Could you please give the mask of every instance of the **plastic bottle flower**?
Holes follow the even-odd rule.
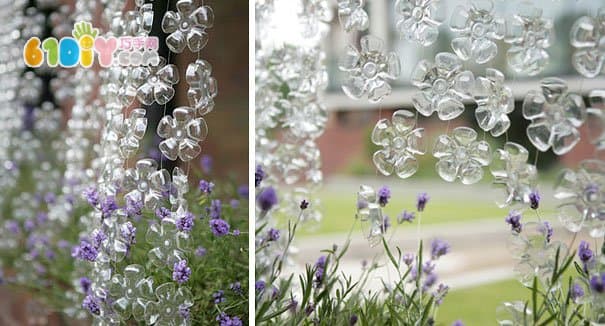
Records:
[[[179,82],[179,76],[177,68],[175,65],[171,64],[166,65],[165,59],[161,58],[158,66],[138,67],[133,72],[136,83],[138,85],[137,92],[137,98],[142,104],[151,105],[154,101],[161,105],[168,103],[173,97],[175,93],[173,86]]]
[[[441,178],[451,183],[459,177],[463,184],[473,184],[481,180],[484,173],[482,167],[488,165],[491,161],[491,150],[489,144],[485,141],[476,141],[477,134],[473,129],[466,127],[458,127],[453,130],[453,136],[443,135],[439,136],[433,150],[433,155],[439,160],[436,164],[436,169]]]
[[[598,151],[605,150],[605,89],[596,89],[589,92],[589,106],[587,109],[587,122],[590,140],[595,146]]]
[[[549,60],[549,54],[544,50],[551,46],[554,33],[552,20],[542,18],[542,10],[533,6],[530,2],[522,2],[514,16],[512,21],[507,29],[507,34],[504,41],[512,45],[507,52],[507,59],[508,63],[513,70],[519,73],[525,73],[531,76],[537,75],[544,69]]]
[[[566,246],[559,242],[551,242],[548,228],[542,223],[530,222],[523,225],[522,233],[512,232],[511,236],[508,241],[508,248],[513,256],[518,262],[514,269],[516,276],[521,283],[526,286],[531,286],[534,277],[537,277],[544,285],[548,285],[553,272],[557,250],[559,247],[561,253],[566,253]]]
[[[558,78],[546,78],[541,81],[542,93],[533,90],[527,93],[523,103],[523,114],[526,119],[531,120],[531,124],[527,127],[527,136],[534,146],[541,151],[545,153],[551,146],[555,154],[560,155],[567,153],[580,141],[580,132],[576,129],[583,124],[586,116],[586,110],[585,105],[581,96],[577,94],[567,92],[567,84],[562,80]]]
[[[140,322],[145,320],[145,309],[150,301],[154,300],[153,280],[150,278],[145,278],[145,272],[143,266],[134,264],[126,266],[122,275],[118,274],[114,275],[111,279],[109,287],[109,292],[111,296],[115,298],[112,304],[113,309],[122,320],[128,320],[132,315],[136,321]]]
[[[155,291],[156,301],[149,302],[145,310],[145,320],[148,325],[162,325],[173,326],[182,325],[186,326],[192,324],[187,316],[181,312],[193,306],[193,297],[190,291],[187,287],[180,287],[177,289],[175,283],[166,283],[157,287]]]
[[[214,98],[217,94],[217,82],[215,78],[211,76],[212,72],[212,66],[206,60],[198,59],[194,62],[189,64],[186,71],[186,80],[190,87],[187,93],[189,101],[189,105],[196,110],[202,116],[210,112],[214,109]]]
[[[170,219],[163,219],[161,223],[155,223],[150,226],[146,235],[146,241],[154,247],[147,253],[150,260],[154,265],[159,267],[168,266],[173,266],[175,262],[185,260],[184,251],[188,250],[190,238],[187,233],[178,231],[174,221]]]
[[[391,121],[387,119],[382,119],[378,121],[373,130],[371,138],[373,143],[383,148],[374,153],[373,157],[373,161],[378,170],[385,175],[390,175],[394,172],[399,178],[406,178],[416,173],[418,166],[418,162],[414,155],[424,155],[424,150],[420,148],[420,142],[423,135],[424,128],[416,128],[416,120],[415,116],[412,112],[405,110],[394,111]]]
[[[145,134],[147,126],[146,110],[141,108],[136,108],[131,111],[127,119],[121,114],[114,115],[110,125],[107,130],[109,130],[108,136],[110,141],[114,141],[119,143],[119,154],[125,159],[136,153]]]
[[[433,44],[437,39],[439,31],[438,27],[445,19],[444,14],[442,10],[444,6],[440,4],[440,0],[398,0],[395,4],[395,10],[401,17],[397,22],[396,28],[399,33],[408,40],[426,46]]]
[[[369,242],[372,247],[378,244],[384,233],[382,207],[379,202],[379,199],[376,192],[372,187],[365,185],[361,185],[358,192],[357,211],[356,218],[363,222],[369,222],[369,230],[367,238],[368,238]]]
[[[487,68],[485,77],[477,77],[473,96],[478,106],[475,112],[475,116],[480,128],[486,131],[490,131],[493,136],[497,137],[505,133],[509,128],[511,123],[508,114],[514,110],[514,97],[510,88],[504,85],[504,76],[500,71],[491,68]]]
[[[380,101],[391,93],[391,87],[387,81],[398,78],[400,71],[400,63],[396,53],[392,52],[387,55],[383,54],[384,46],[384,42],[380,39],[370,35],[366,35],[360,39],[361,52],[349,44],[346,49],[346,54],[339,67],[343,71],[347,72],[347,76],[343,84],[342,88],[346,95],[354,99],[360,99],[366,95],[371,103],[375,103]]]
[[[366,30],[369,26],[369,18],[367,12],[363,8],[363,0],[338,0],[338,17],[341,25],[346,32],[350,32],[354,30],[361,31]]]
[[[301,0],[301,8],[299,9],[298,16],[300,23],[303,28],[301,33],[304,38],[312,38],[325,33],[329,27],[328,24],[332,19],[332,11],[328,2],[324,0]]]
[[[159,145],[159,149],[168,159],[173,160],[179,158],[183,161],[188,161],[194,158],[201,152],[201,148],[198,143],[207,137],[208,129],[204,118],[195,118],[192,109],[185,107],[180,107],[173,110],[173,116],[164,116],[160,121],[157,128],[157,133],[160,137],[165,138]]]
[[[579,232],[582,228],[587,229],[592,237],[599,238],[605,236],[605,163],[599,160],[589,159],[581,162],[577,170],[575,171],[568,169],[564,170],[560,176],[555,188],[555,198],[562,201],[559,212],[559,218],[562,224],[571,232]]]
[[[536,188],[537,180],[537,170],[535,166],[527,163],[529,153],[524,147],[516,143],[511,142],[507,142],[502,149],[497,150],[496,158],[491,167],[491,173],[494,178],[494,184],[504,186],[506,197],[505,201],[498,205],[502,207],[510,205],[514,203],[530,203],[530,193]]]
[[[595,17],[585,16],[581,17],[571,26],[570,39],[571,44],[576,50],[572,58],[572,64],[578,73],[589,78],[593,78],[602,73],[605,60],[605,47],[602,46],[605,44],[605,8],[600,8]]]
[[[35,127],[36,131],[40,132],[51,133],[58,131],[60,127],[62,115],[62,111],[60,109],[56,109],[54,105],[50,102],[44,102],[39,109],[35,109]]]
[[[184,196],[188,193],[189,189],[188,177],[183,170],[178,167],[174,167],[172,175],[172,180],[170,192],[170,202],[172,205],[176,205],[185,201]]]
[[[147,209],[155,210],[159,204],[159,202],[162,198],[162,191],[166,190],[169,183],[170,177],[169,173],[165,169],[157,170],[157,162],[151,159],[142,159],[137,162],[135,168],[128,169],[125,174],[124,181],[124,187],[129,190],[133,189],[125,195],[133,200],[142,201]]]
[[[496,56],[498,49],[495,40],[500,40],[504,37],[505,31],[505,23],[503,19],[494,17],[493,2],[489,0],[472,0],[469,9],[459,5],[455,8],[451,18],[450,24],[451,30],[457,33],[457,37],[452,40],[451,45],[455,53],[464,61],[471,59],[480,64],[484,64],[491,60]]]
[[[176,4],[177,12],[171,11],[167,11],[162,20],[162,30],[166,33],[170,33],[166,39],[166,43],[171,52],[182,53],[186,46],[193,52],[197,52],[204,48],[208,41],[207,29],[213,27],[214,15],[211,7],[205,5],[201,6],[195,4],[194,0],[179,0]]]
[[[411,80],[412,84],[421,90],[413,96],[412,100],[417,111],[425,116],[429,116],[437,111],[440,120],[450,120],[459,116],[464,110],[463,100],[470,99],[470,92],[474,84],[474,77],[471,71],[462,71],[462,64],[459,58],[452,53],[438,53],[435,57],[435,63],[425,60],[421,60],[417,65],[412,75]]]
[[[496,318],[499,325],[523,325],[525,321],[531,318],[532,312],[527,306],[525,302],[521,301],[515,301],[511,302],[506,302],[496,308]]]

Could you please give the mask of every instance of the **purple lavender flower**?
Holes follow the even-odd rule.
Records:
[[[310,316],[313,312],[315,309],[315,307],[313,303],[311,301],[305,308],[305,314],[308,316]]]
[[[0,268],[0,285],[3,285],[4,283],[4,274],[3,269]]]
[[[177,230],[189,233],[193,228],[194,224],[194,216],[191,212],[187,212],[176,221]]]
[[[358,320],[358,316],[354,314],[349,318],[349,326],[353,326],[357,324]]]
[[[222,290],[218,290],[217,292],[213,293],[213,300],[215,304],[219,304],[226,301],[226,300],[224,296],[224,291]]]
[[[223,312],[215,319],[219,322],[219,326],[243,326],[243,323],[240,318],[235,316],[233,317],[228,316],[227,314]]]
[[[583,240],[579,243],[578,250],[578,256],[581,261],[584,265],[585,270],[587,270],[587,265],[594,259],[594,255],[593,251],[589,248],[589,243]]]
[[[438,279],[437,275],[435,273],[431,273],[426,276],[423,283],[423,290],[426,291],[432,287],[437,281]]]
[[[222,209],[222,204],[220,200],[219,199],[215,199],[211,201],[211,204],[209,208],[207,208],[208,213],[210,218],[213,219],[218,219],[221,217]]]
[[[97,249],[101,247],[102,243],[106,240],[107,240],[107,236],[103,230],[99,229],[92,231],[92,242],[95,248]]]
[[[453,326],[464,326],[463,322],[460,320],[455,321],[452,325]]]
[[[56,200],[56,195],[54,193],[50,192],[49,192],[44,195],[44,199],[45,203],[50,204],[54,204]]]
[[[404,210],[398,217],[397,219],[399,224],[403,224],[401,223],[406,222],[412,223],[415,218],[415,214],[413,212],[409,212],[406,210]]]
[[[276,229],[272,228],[270,228],[267,233],[267,241],[271,242],[272,241],[277,241],[280,237],[280,231]]]
[[[182,284],[188,281],[190,277],[191,273],[191,269],[187,266],[187,261],[183,260],[180,260],[174,264],[173,269],[172,279],[180,284]]]
[[[248,199],[249,195],[249,190],[248,185],[244,184],[238,187],[238,195],[243,199]]]
[[[294,299],[291,299],[288,304],[287,307],[289,308],[287,308],[291,313],[295,313],[298,307],[298,301]]]
[[[207,252],[207,251],[204,247],[198,246],[200,247],[197,247],[194,253],[196,256],[201,257],[205,256]]]
[[[230,283],[229,289],[230,287],[230,290],[239,295],[243,295],[243,290],[240,282],[236,282],[231,284]]]
[[[522,229],[522,225],[520,221],[522,217],[520,213],[519,212],[515,210],[511,210],[508,215],[505,219],[505,222],[510,225],[511,225],[511,229],[512,231],[517,233],[521,233]]]
[[[126,242],[128,246],[130,246],[136,243],[136,229],[130,221],[128,221],[120,226],[120,233],[122,237]]]
[[[257,202],[260,208],[263,212],[266,212],[270,210],[278,201],[277,195],[275,190],[273,187],[269,187],[265,189],[258,195],[257,200]]]
[[[5,222],[5,227],[10,233],[15,234],[19,234],[20,232],[20,228],[18,222],[17,222],[13,220],[9,220]]]
[[[377,193],[378,197],[378,201],[381,207],[383,207],[387,205],[389,200],[391,196],[391,190],[385,185],[379,189]]]
[[[368,207],[368,205],[367,201],[366,201],[362,199],[358,199],[357,202],[357,210],[360,210]]]
[[[240,230],[238,229],[234,229],[232,233],[234,237],[235,236],[239,236],[240,234]]]
[[[238,208],[240,204],[239,200],[236,199],[232,199],[231,198],[230,203],[231,208],[236,209]]]
[[[443,299],[445,298],[449,291],[449,287],[446,285],[442,283],[440,283],[437,288],[435,292],[434,291],[433,296],[435,299],[435,303],[436,305],[440,305],[443,303]]]
[[[138,200],[132,196],[127,196],[126,199],[125,211],[130,218],[136,219],[140,219],[142,216],[143,202],[139,200]]]
[[[433,273],[434,270],[436,266],[430,259],[429,261],[427,261],[423,264],[422,269],[423,273],[428,274],[426,275]]]
[[[450,252],[450,245],[446,242],[442,240],[438,239],[434,239],[431,244],[431,255],[434,260]]]
[[[224,236],[228,234],[230,229],[230,228],[229,224],[225,221],[219,218],[215,219],[210,219],[209,222],[210,227],[212,231],[215,236]]]
[[[264,292],[266,285],[265,281],[261,280],[259,280],[255,282],[255,290],[257,294],[260,294]]]
[[[601,294],[605,293],[605,272],[603,272],[599,275],[601,276],[595,275],[590,279],[590,286],[593,292],[600,294]]]
[[[30,232],[34,229],[36,225],[34,221],[32,219],[28,219],[26,220],[25,221],[23,227],[26,232]]]
[[[81,289],[83,293],[88,293],[90,289],[92,282],[89,278],[85,277],[81,277],[79,280],[79,282]]]
[[[408,266],[409,266],[414,262],[415,256],[413,253],[407,253],[402,256],[402,261]]]
[[[571,288],[570,291],[570,296],[574,302],[583,297],[584,295],[585,294],[583,288],[579,285],[580,284],[574,283]]]
[[[265,173],[262,168],[261,165],[257,165],[256,167],[255,176],[255,187],[258,188],[261,184],[261,183],[265,176]]]
[[[206,154],[201,156],[200,161],[201,167],[203,172],[206,174],[210,173],[212,169],[213,164],[213,160],[211,156]]]
[[[42,225],[46,223],[48,220],[48,214],[45,212],[39,212],[36,217],[37,223],[38,225]]]
[[[189,307],[186,305],[179,305],[179,316],[185,320],[189,320],[190,318],[190,307]]]
[[[314,281],[317,287],[318,286],[322,283],[324,277],[327,258],[326,256],[320,256],[316,262],[315,265],[316,270],[315,271],[315,277]]]
[[[111,196],[107,196],[100,206],[100,209],[102,213],[102,217],[103,219],[109,217],[112,213],[118,209],[118,205],[117,205],[115,197]]]
[[[168,209],[164,207],[160,207],[156,209],[155,214],[160,220],[162,220],[170,217],[171,215],[171,211]]]
[[[536,210],[539,208],[539,204],[541,199],[541,197],[537,190],[533,190],[529,195],[530,205],[531,208],[535,210]]]
[[[211,194],[215,185],[214,184],[214,183],[204,180],[200,180],[199,185],[198,187],[201,192],[205,194]]]
[[[87,295],[84,299],[82,303],[82,307],[90,312],[91,314],[98,315],[100,314],[100,307],[95,297],[91,295]]]
[[[78,259],[90,261],[92,262],[95,261],[98,255],[98,251],[92,244],[87,241],[81,241],[81,242],[78,248],[77,246],[76,254]]]
[[[420,212],[424,211],[425,207],[428,202],[430,198],[426,192],[421,192],[423,193],[418,194],[417,199],[417,203],[416,208],[417,206],[417,211]]]
[[[96,188],[94,187],[89,187],[83,191],[83,195],[86,200],[91,206],[96,207],[99,203],[100,202],[99,195]]]
[[[303,199],[300,204],[300,206],[299,206],[301,210],[304,210],[308,208],[310,203],[306,200]]]

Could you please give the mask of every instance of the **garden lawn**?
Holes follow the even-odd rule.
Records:
[[[470,201],[473,198],[469,198],[469,201],[453,200],[449,201],[430,201],[422,217],[422,225],[474,221],[484,219],[497,219],[504,220],[509,211],[509,208],[499,208],[492,202]],[[300,228],[299,236],[311,235],[317,235],[333,233],[345,233],[350,231],[351,227],[355,220],[356,206],[356,196],[345,193],[330,193],[323,191],[317,195],[322,199],[322,209],[324,217],[319,224]],[[415,204],[412,199],[407,203],[392,199],[390,203],[384,208],[384,213],[390,217],[391,223],[396,223],[397,216],[405,209],[409,211],[415,211]],[[545,209],[541,214],[549,214],[555,211]],[[406,227],[416,227],[415,223]]]
[[[448,294],[438,312],[437,317],[438,325],[449,326],[456,320],[461,320],[467,326],[480,326],[497,325],[496,316],[496,308],[505,301],[526,300],[530,298],[530,291],[526,289],[516,280],[507,280],[456,291],[452,291]]]

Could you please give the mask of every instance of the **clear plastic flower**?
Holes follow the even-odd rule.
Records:
[[[596,89],[589,92],[589,106],[587,109],[587,123],[590,141],[595,145],[597,151],[605,150],[605,89]]]
[[[424,46],[428,46],[434,43],[437,39],[439,31],[438,27],[445,19],[444,5],[440,3],[440,0],[397,0],[395,4],[395,11],[401,18],[397,20],[396,30],[406,39]]]
[[[455,8],[451,18],[450,25],[451,29],[457,34],[451,43],[452,48],[457,55],[463,60],[472,60],[480,64],[484,64],[491,60],[496,56],[498,49],[495,41],[503,39],[505,32],[505,19],[494,17],[493,2],[490,0],[471,0],[470,7],[458,6]]]
[[[602,73],[605,60],[605,49],[602,44],[605,44],[605,8],[600,8],[595,17],[587,16],[580,17],[571,27],[570,38],[571,45],[576,49],[572,57],[572,64],[578,73],[589,78],[593,78]]]
[[[556,184],[555,191],[555,198],[561,201],[558,214],[561,222],[568,230],[575,233],[583,229],[588,230],[591,237],[600,238],[605,234],[605,162],[595,159],[591,159],[582,161],[576,171],[569,169],[563,170]]]
[[[184,196],[188,193],[189,189],[188,177],[183,170],[176,166],[173,170],[172,176],[170,196],[170,203],[173,205],[177,205],[185,200]]]
[[[511,23],[507,25],[507,31],[505,41],[512,45],[507,52],[507,60],[510,67],[517,73],[524,73],[533,76],[541,72],[545,67],[549,60],[549,55],[546,49],[550,46],[553,41],[554,35],[553,23],[551,19],[546,19],[542,17],[542,10],[535,7],[531,2],[522,2],[518,7]]]
[[[565,244],[558,242],[551,242],[548,235],[548,230],[543,223],[537,222],[530,222],[523,225],[522,233],[512,232],[507,244],[508,248],[514,259],[519,261],[513,270],[518,280],[525,286],[531,286],[534,277],[538,277],[538,280],[544,285],[551,285],[550,282],[554,268],[557,250],[560,248],[560,253],[564,254],[567,250]]]
[[[473,184],[479,181],[483,178],[483,166],[488,166],[492,159],[490,145],[485,141],[477,141],[477,134],[473,129],[466,127],[457,127],[452,131],[452,136],[446,135],[440,135],[437,140],[433,150],[433,156],[439,160],[436,164],[436,169],[440,177],[446,181],[451,182],[459,178],[463,184]]]
[[[584,102],[581,96],[567,91],[567,84],[561,79],[552,77],[543,79],[541,82],[542,93],[533,90],[527,93],[523,103],[523,116],[531,122],[527,129],[527,136],[534,146],[539,150],[544,152],[551,148],[555,154],[560,155],[567,153],[580,141],[580,132],[576,129],[584,123],[586,116],[586,110]]]
[[[332,19],[332,10],[327,0],[301,0],[301,7],[298,13],[298,18],[300,19],[300,23],[303,28],[301,35],[305,38],[312,38],[326,33],[329,27],[328,24]]]
[[[156,287],[155,294],[157,301],[153,301],[148,304],[145,310],[145,320],[148,325],[185,326],[187,326],[191,324],[190,320],[181,314],[181,310],[190,308],[193,304],[193,296],[187,287],[178,287],[177,289],[174,283],[166,283]]]
[[[178,83],[179,79],[178,68],[173,64],[166,65],[166,62],[164,58],[160,58],[160,62],[157,66],[141,67],[135,68],[133,72],[136,85],[140,85],[137,89],[137,98],[142,104],[151,105],[154,101],[161,105],[168,103],[173,97],[175,93],[173,86]]]
[[[321,135],[324,132],[326,123],[328,118],[328,113],[325,107],[319,102],[315,100],[310,100],[306,98],[297,98],[299,97],[288,100],[282,100],[275,104],[284,114],[282,120],[282,126],[285,128],[296,137],[303,139],[308,138],[314,139]]]
[[[23,74],[23,78],[19,80],[19,87],[18,89],[19,99],[25,103],[34,105],[38,103],[41,95],[42,85],[42,80],[32,71],[28,71]]]
[[[506,198],[504,202],[498,203],[501,208],[516,203],[530,203],[529,194],[536,189],[537,183],[537,170],[535,166],[527,163],[529,152],[522,146],[513,142],[507,142],[502,148],[496,151],[495,159],[490,168],[493,176],[495,185],[504,187]]]
[[[455,54],[443,52],[436,55],[434,64],[427,60],[421,60],[414,69],[411,79],[412,84],[420,89],[420,92],[415,93],[412,98],[415,107],[418,112],[425,116],[430,116],[436,111],[440,120],[451,120],[463,113],[464,109],[463,101],[471,98],[470,94],[475,82],[472,72],[462,70],[462,64],[459,58]]]
[[[133,264],[125,267],[123,274],[115,274],[111,279],[109,287],[109,293],[114,299],[112,305],[113,309],[122,320],[128,320],[132,316],[137,321],[141,322],[145,320],[145,309],[150,301],[155,300],[153,285],[153,278],[145,278],[145,271],[143,266]]]
[[[491,68],[487,68],[485,77],[481,76],[477,77],[473,94],[474,98],[477,103],[477,108],[475,111],[475,116],[480,128],[491,133],[495,137],[502,135],[508,130],[511,124],[508,116],[514,109],[514,97],[511,89],[504,84],[504,76],[500,71]]]
[[[147,126],[146,110],[141,108],[137,108],[130,111],[128,118],[124,119],[124,115],[120,114],[114,115],[111,123],[107,128],[108,132],[106,134],[110,141],[114,141],[118,143],[119,154],[125,159],[130,157],[138,151],[141,141],[145,134]]]
[[[515,301],[511,302],[506,302],[497,307],[496,312],[496,318],[499,326],[504,326],[523,325],[530,317],[532,313],[531,309],[527,308],[525,302],[519,301]]]
[[[347,46],[345,56],[341,62],[339,69],[347,73],[347,77],[343,83],[342,88],[346,95],[354,99],[360,99],[367,96],[370,102],[376,103],[380,101],[391,93],[392,89],[388,82],[399,77],[401,68],[399,59],[395,53],[391,52],[387,55],[383,54],[384,48],[384,42],[380,39],[370,35],[366,35],[360,39],[361,50],[359,51],[351,45]]]
[[[189,161],[197,156],[201,152],[201,148],[199,144],[207,136],[208,130],[207,124],[203,118],[194,118],[194,112],[191,108],[185,107],[179,107],[173,110],[172,117],[168,115],[163,117],[160,121],[157,128],[157,133],[160,137],[165,138],[159,145],[159,149],[168,159],[173,160],[179,158],[183,161]]]
[[[166,33],[170,33],[166,39],[166,43],[171,52],[182,53],[186,46],[193,52],[198,52],[204,48],[208,41],[207,29],[213,27],[214,15],[210,6],[200,6],[193,0],[179,0],[176,4],[177,12],[171,11],[166,12],[162,20],[162,30]]]
[[[181,260],[185,260],[185,256],[184,252],[187,251],[190,245],[190,239],[187,233],[178,231],[174,221],[168,219],[164,219],[159,223],[153,223],[149,228],[146,235],[146,241],[154,247],[148,252],[148,256],[151,263],[159,267],[172,266],[177,262]]]
[[[424,150],[421,146],[421,140],[424,130],[423,128],[416,128],[416,118],[413,112],[405,110],[394,111],[391,121],[387,119],[382,119],[378,121],[373,130],[371,138],[373,143],[383,148],[374,153],[373,157],[373,161],[378,170],[385,175],[390,175],[394,172],[399,178],[406,178],[415,174],[418,168],[418,162],[415,156],[424,154]]]
[[[212,66],[206,60],[198,59],[194,62],[189,64],[186,71],[186,80],[189,85],[189,88],[187,94],[190,106],[196,110],[202,116],[210,112],[214,109],[214,99],[216,96],[218,91],[216,79],[212,75]]]
[[[357,31],[362,31],[366,30],[369,26],[369,18],[367,12],[363,8],[363,0],[338,0],[338,17],[341,25],[346,32]]]
[[[124,177],[124,186],[127,190],[131,190],[126,194],[126,198],[131,196],[132,200],[144,202],[146,208],[154,210],[158,207],[159,203],[163,197],[162,192],[168,189],[170,179],[170,175],[166,169],[157,170],[157,162],[151,159],[143,159],[136,162],[136,167],[127,170]]]
[[[369,229],[367,233],[367,237],[371,247],[378,245],[385,232],[383,225],[384,221],[382,210],[377,193],[372,187],[365,185],[361,185],[358,193],[356,218],[363,222],[369,223]]]

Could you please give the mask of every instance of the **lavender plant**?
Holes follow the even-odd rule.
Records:
[[[292,244],[309,203],[304,199],[300,204],[298,217],[289,218],[286,230],[275,229],[272,215],[278,201],[278,195],[273,187],[261,185],[265,174],[261,167],[257,167],[256,180],[257,191],[256,268],[255,300],[256,304],[256,323],[260,325],[357,325],[431,325],[435,323],[438,307],[443,301],[449,289],[445,284],[438,284],[438,277],[435,271],[435,262],[450,251],[450,246],[443,240],[434,240],[431,244],[430,257],[425,256],[421,240],[416,253],[403,253],[399,247],[393,247],[385,235],[390,225],[387,218],[381,219],[381,234],[372,234],[384,248],[384,257],[375,257],[371,263],[362,264],[363,272],[356,280],[341,269],[341,262],[348,249],[351,238],[351,232],[345,245],[332,247],[322,251],[316,262],[306,264],[304,272],[286,272],[286,267],[291,264]],[[358,207],[366,213],[368,209],[375,215],[381,215],[381,208],[388,204],[391,190],[384,186],[375,194],[376,200],[369,203],[358,203]],[[382,290],[367,290],[368,283],[380,268],[395,268],[397,276],[391,280],[382,279]],[[428,200],[428,195],[423,194],[418,197],[417,214],[422,214]],[[399,219],[399,223],[410,222],[414,219],[414,213],[404,212],[406,219]],[[370,187],[362,186],[361,194]],[[383,258],[388,266],[381,266]]]

